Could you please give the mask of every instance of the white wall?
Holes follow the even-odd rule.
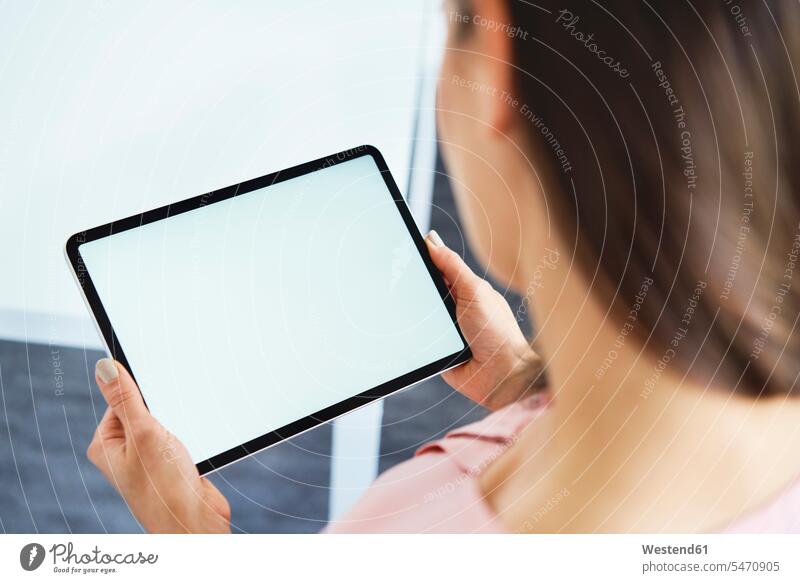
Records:
[[[6,275],[0,288],[0,336],[60,343],[80,338],[95,344],[94,331],[85,329],[86,312],[63,259],[62,244],[69,234],[110,220],[256,176],[361,143],[372,143],[382,150],[402,190],[406,188],[419,85],[432,52],[429,40],[423,41],[425,14],[435,13],[439,4],[423,0],[372,1],[368,0],[253,2],[86,2],[5,4],[0,22],[0,262]]]

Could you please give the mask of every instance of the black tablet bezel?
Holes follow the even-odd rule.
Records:
[[[194,210],[363,156],[372,156],[404,222],[434,282],[464,345],[464,349],[298,420],[196,464],[201,476],[332,420],[353,410],[424,380],[469,360],[472,355],[467,342],[457,323],[455,303],[441,275],[432,262],[423,238],[379,150],[373,146],[362,145],[299,165],[118,220],[74,234],[67,240],[65,249],[68,260],[111,356],[124,365],[135,378],[79,251],[82,244]]]

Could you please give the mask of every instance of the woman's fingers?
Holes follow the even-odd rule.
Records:
[[[127,431],[131,424],[139,420],[150,416],[138,388],[127,370],[117,362],[111,359],[105,358],[99,360],[96,365],[96,380],[102,394],[113,412]]]
[[[432,260],[454,291],[457,298],[461,299],[474,297],[486,284],[485,280],[475,274],[458,254],[446,246],[436,231],[432,229],[425,238]]]
[[[105,412],[96,430],[93,438],[87,450],[87,457],[105,476],[110,476],[109,456],[111,452],[109,448],[115,448],[124,441],[125,434],[120,421],[109,406]]]
[[[110,407],[107,407],[105,412],[99,424],[98,425],[96,433],[98,438],[103,441],[106,441],[125,438],[124,428],[119,419]]]

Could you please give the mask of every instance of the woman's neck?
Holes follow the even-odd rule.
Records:
[[[530,530],[702,530],[712,528],[767,498],[800,473],[800,465],[790,453],[800,446],[800,432],[795,430],[800,409],[796,402],[758,402],[709,387],[695,386],[678,371],[659,366],[658,357],[643,351],[641,346],[589,293],[589,288],[564,257],[549,272],[534,301],[537,330],[536,342],[545,360],[554,401],[550,411],[526,431],[515,446],[487,470],[482,482],[485,492],[509,525],[527,524]],[[535,511],[556,497],[560,504],[542,516]],[[531,525],[531,512],[540,518]]]

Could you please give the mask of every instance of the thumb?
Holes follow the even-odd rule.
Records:
[[[431,258],[438,269],[449,283],[457,298],[468,298],[476,295],[485,284],[485,280],[476,275],[464,261],[459,254],[447,247],[435,230],[431,230],[425,238]]]
[[[113,412],[127,429],[132,422],[150,415],[139,390],[133,379],[125,368],[117,362],[108,358],[97,360],[95,374],[97,383],[103,396]]]

